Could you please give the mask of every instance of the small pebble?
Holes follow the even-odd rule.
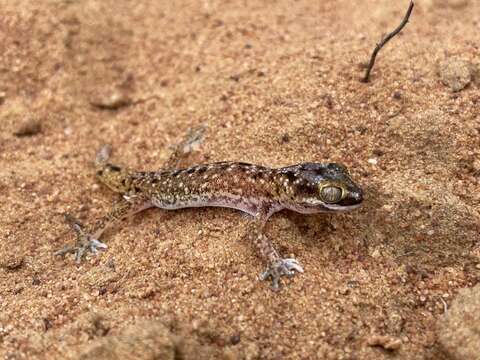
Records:
[[[236,345],[237,344],[241,341],[241,337],[239,333],[232,335],[230,338],[230,342],[232,345]]]
[[[120,92],[116,91],[108,95],[101,95],[94,99],[90,101],[91,105],[99,109],[106,110],[116,110],[123,107],[129,106],[132,102],[130,98],[126,95]]]
[[[393,98],[396,100],[400,100],[402,97],[402,93],[399,91],[395,91],[393,94]]]
[[[435,0],[433,4],[433,5],[441,8],[444,7],[448,7],[454,9],[460,9],[465,7],[469,4],[470,0]]]
[[[382,255],[381,254],[379,249],[375,249],[372,253],[371,256],[374,258],[378,258]]]
[[[479,171],[480,171],[480,160],[475,160],[472,165],[474,170]]]
[[[1,260],[0,264],[0,268],[2,268],[11,271],[17,270],[21,268],[24,264],[24,257],[15,255],[10,255],[12,256],[7,256],[3,259]]]
[[[468,62],[457,57],[453,57],[445,60],[440,64],[439,72],[441,80],[443,84],[449,87],[453,92],[457,92],[463,89],[471,82],[472,78],[472,71],[471,66]]]
[[[401,339],[389,336],[373,335],[367,339],[367,342],[368,346],[379,346],[385,349],[386,350],[394,351],[399,349],[402,343]]]
[[[20,137],[27,137],[36,135],[40,133],[42,129],[41,130],[41,125],[39,121],[37,119],[29,118],[22,122],[18,128],[14,133],[15,136]]]
[[[281,142],[284,143],[289,143],[290,141],[290,135],[288,133],[284,133],[281,137]]]

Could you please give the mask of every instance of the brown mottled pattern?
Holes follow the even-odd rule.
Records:
[[[302,213],[333,212],[353,209],[362,202],[362,191],[350,178],[347,170],[343,165],[331,163],[306,163],[275,169],[262,166],[238,162],[221,162],[194,166],[189,168],[149,172],[128,170],[106,162],[108,155],[107,149],[97,155],[97,178],[112,190],[121,194],[124,198],[104,218],[99,220],[88,232],[76,227],[79,234],[76,247],[71,247],[60,252],[77,251],[77,262],[87,248],[93,251],[106,246],[98,241],[105,228],[122,219],[152,206],[170,210],[188,207],[216,206],[234,208],[248,213],[254,217],[246,237],[255,244],[259,254],[268,264],[267,270],[261,275],[261,279],[272,278],[274,289],[278,289],[280,276],[292,275],[294,271],[303,272],[302,266],[294,259],[282,259],[269,239],[264,233],[264,225],[272,214],[284,208]]]
[[[221,205],[240,209],[254,215],[262,203],[268,202],[274,203],[286,199],[295,192],[288,184],[288,177],[275,170],[260,166],[235,162],[221,162],[191,167],[186,169],[161,172],[134,172],[129,175],[131,180],[131,191],[146,194],[158,207],[173,208],[200,206]]]

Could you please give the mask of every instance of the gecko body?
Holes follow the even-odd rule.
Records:
[[[192,207],[224,207],[237,209],[255,216],[261,208],[268,207],[270,215],[282,209],[287,209],[306,214],[310,213],[344,211],[357,208],[362,200],[362,191],[350,178],[345,167],[335,163],[305,163],[276,169],[240,162],[218,162],[209,164],[199,165],[183,169],[150,172],[124,171],[118,166],[107,163],[97,174],[98,179],[112,190],[121,193],[127,199],[139,196],[148,198],[154,207],[170,210]],[[322,199],[322,191],[331,199]]]
[[[105,229],[119,220],[151,207],[155,207],[170,210],[193,207],[224,207],[236,209],[249,214],[253,217],[247,236],[255,245],[261,258],[267,263],[267,269],[261,274],[260,279],[272,278],[272,289],[278,289],[281,276],[290,276],[296,272],[303,272],[302,266],[294,259],[284,259],[280,257],[269,238],[264,234],[264,225],[272,214],[283,209],[287,209],[302,213],[335,212],[351,210],[359,207],[363,199],[362,190],[351,179],[346,168],[342,165],[334,163],[305,163],[279,168],[272,168],[240,162],[221,162],[199,165],[181,169],[166,169],[158,171],[135,171],[120,167],[108,162],[109,152],[102,149],[97,157],[97,178],[110,189],[122,195],[123,200],[113,207],[112,211],[90,228],[86,229],[77,221],[70,217],[70,221],[77,234],[77,245],[58,251],[60,255],[70,252],[76,253],[78,262],[86,251],[96,252],[98,248],[107,248],[98,240]]]

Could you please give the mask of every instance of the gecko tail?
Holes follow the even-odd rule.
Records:
[[[112,164],[108,161],[110,157],[112,149],[111,145],[107,144],[101,147],[97,153],[95,162],[96,172],[96,176],[99,181],[108,187],[112,190],[119,193],[124,193],[128,191],[131,180],[130,177],[130,170],[127,168],[123,168],[119,166]]]
[[[109,144],[104,144],[99,150],[96,155],[96,159],[95,162],[97,166],[102,166],[106,164],[111,155],[112,150],[112,146]]]

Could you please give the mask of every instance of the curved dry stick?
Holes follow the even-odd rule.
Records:
[[[412,12],[414,5],[413,0],[411,0],[408,8],[404,18],[398,27],[381,40],[381,41],[375,48],[371,56],[370,61],[368,66],[364,77],[361,82],[368,82],[369,80],[370,73],[374,65],[377,54],[383,46],[403,29],[408,22],[410,16]]]

